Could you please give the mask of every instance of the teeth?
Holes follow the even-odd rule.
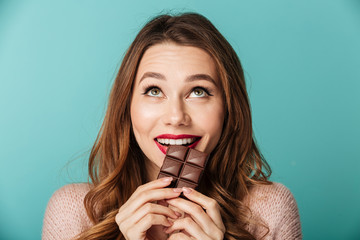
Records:
[[[184,145],[189,144],[195,141],[196,139],[197,138],[192,138],[176,139],[166,139],[158,138],[156,139],[160,144],[171,145]]]

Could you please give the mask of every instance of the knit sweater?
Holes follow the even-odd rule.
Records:
[[[277,239],[275,240],[286,239],[302,239],[301,227],[297,205],[293,195],[284,185],[277,183],[270,185],[263,185],[257,186],[251,189],[249,194],[244,200],[252,212],[252,220],[260,221],[266,225],[268,229],[260,225],[249,225],[247,229],[250,232],[259,240],[269,229],[269,231],[264,240]],[[71,239],[78,234],[92,226],[91,222],[87,215],[83,202],[85,196],[89,190],[89,184],[81,183],[83,184],[73,184],[67,185],[61,188],[54,193],[49,202],[46,210],[43,225],[42,240],[48,240]]]

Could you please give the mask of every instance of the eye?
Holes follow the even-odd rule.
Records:
[[[161,93],[160,89],[156,88],[152,88],[148,93],[149,95],[156,96],[160,94]]]
[[[145,90],[144,95],[146,95],[154,97],[162,97],[162,93],[160,89],[161,88],[159,88],[155,86],[151,86],[149,87]]]
[[[191,92],[189,97],[203,97],[212,96],[212,95],[208,93],[210,92],[206,89],[202,87],[197,87],[193,88],[192,92]]]

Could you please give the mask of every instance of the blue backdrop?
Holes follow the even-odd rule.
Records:
[[[298,202],[305,239],[360,239],[360,156],[360,0],[305,0],[301,1],[275,0],[210,1],[206,0],[99,1],[89,0],[65,1],[0,1],[0,207],[0,239],[40,239],[43,217],[47,202],[54,191],[64,184],[76,181],[86,181],[86,159],[101,124],[110,87],[125,51],[143,24],[153,16],[163,12],[196,11],[208,17],[232,44],[239,56],[245,70],[252,107],[255,133],[261,150],[273,169],[272,180],[284,183],[294,194]]]

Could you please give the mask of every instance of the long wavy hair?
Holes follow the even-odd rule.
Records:
[[[136,141],[131,127],[130,108],[132,90],[139,63],[146,50],[154,45],[169,42],[184,46],[192,46],[205,50],[213,59],[215,63],[224,94],[225,106],[225,115],[221,138],[212,153],[206,169],[204,177],[199,187],[202,192],[217,201],[221,207],[221,214],[226,230],[224,239],[255,239],[245,228],[251,221],[249,215],[250,210],[242,201],[249,192],[250,187],[259,184],[272,184],[267,180],[271,173],[270,168],[256,146],[253,135],[251,113],[242,66],[236,53],[228,42],[207,18],[197,13],[186,13],[179,15],[160,15],[151,20],[141,29],[125,55],[111,90],[106,113],[102,126],[91,152],[88,166],[91,188],[85,197],[84,204],[89,217],[94,225],[79,235],[79,239],[124,239],[114,218],[119,209],[139,186],[147,182],[147,174],[144,167],[145,163],[143,154]]]

